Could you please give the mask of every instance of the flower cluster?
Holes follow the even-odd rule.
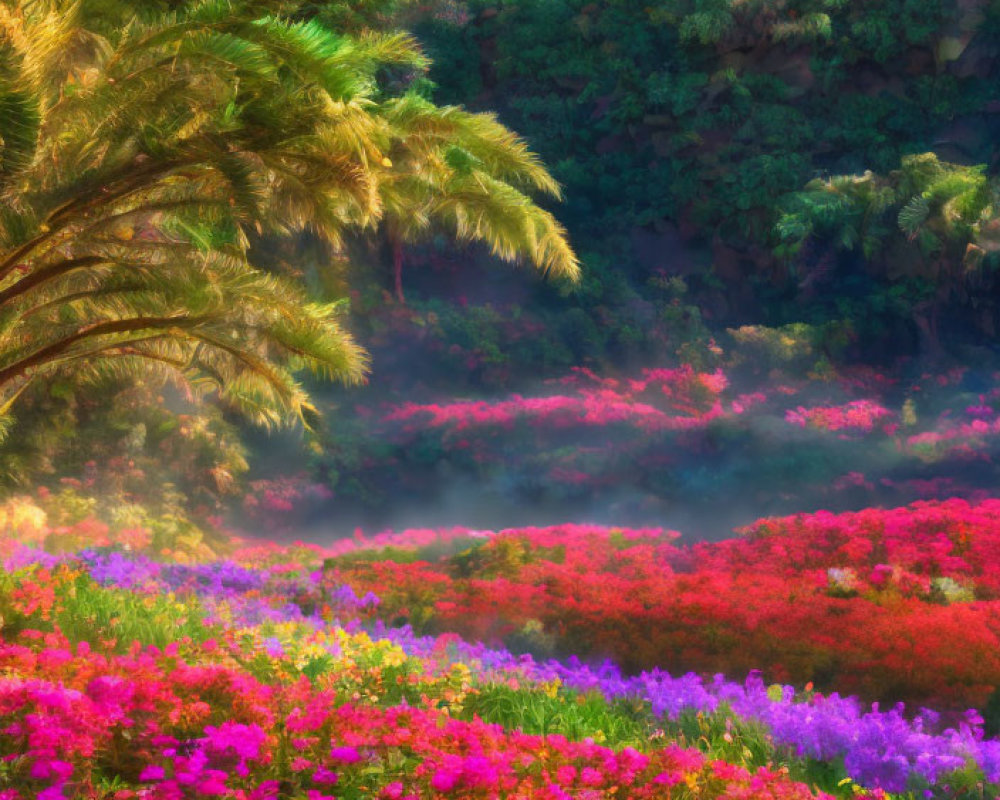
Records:
[[[483,428],[510,428],[522,421],[534,427],[561,429],[579,426],[631,425],[645,431],[686,430],[702,426],[726,413],[718,397],[728,384],[723,373],[697,373],[689,366],[674,370],[644,370],[640,378],[624,381],[599,378],[588,370],[581,369],[560,383],[577,391],[573,394],[554,394],[536,397],[511,396],[501,401],[461,401],[442,404],[406,403],[387,412],[385,422],[418,422],[421,428],[445,428],[454,433]]]
[[[376,506],[391,498],[407,507],[448,489],[446,482],[456,471],[469,475],[511,503],[542,502],[568,515],[578,512],[581,502],[612,513],[615,519],[637,524],[661,517],[664,509],[674,505],[714,507],[744,497],[767,498],[774,509],[789,512],[803,508],[901,504],[924,498],[974,497],[996,484],[1000,450],[1000,375],[954,372],[937,375],[860,369],[809,376],[784,372],[758,373],[731,361],[724,370],[679,366],[608,375],[580,367],[528,393],[454,397],[425,388],[387,405],[373,402],[358,410],[349,431],[337,434],[327,456],[339,503]],[[927,463],[935,464],[934,477],[928,478]]]
[[[802,428],[809,427],[826,431],[842,431],[868,433],[874,430],[877,425],[884,424],[894,417],[893,412],[873,400],[854,400],[843,405],[829,406],[799,407],[785,411],[785,421]]]

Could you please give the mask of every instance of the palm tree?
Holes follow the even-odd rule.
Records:
[[[873,273],[877,270],[889,281],[898,282],[916,277],[932,290],[911,303],[912,318],[923,339],[924,350],[934,355],[943,351],[938,332],[939,313],[951,296],[983,295],[982,286],[993,278],[983,268],[986,255],[999,251],[996,189],[985,172],[985,167],[953,164],[941,161],[933,152],[903,156],[899,169],[881,177],[867,170],[862,176],[846,175],[814,180],[786,198],[775,230],[781,242],[775,252],[787,258],[797,255],[809,239],[824,243],[829,257],[834,249],[860,249]]]
[[[524,142],[488,114],[474,114],[457,107],[437,107],[414,93],[386,101],[380,109],[390,127],[392,138],[388,151],[393,169],[380,186],[384,223],[393,249],[394,285],[397,300],[403,302],[402,276],[404,243],[416,242],[435,226],[447,230],[458,239],[486,242],[495,256],[511,262],[524,256],[543,272],[562,279],[577,280],[579,273],[578,261],[566,240],[563,227],[524,192],[532,190],[560,198],[559,186]]]
[[[339,248],[344,233],[406,218],[447,220],[458,237],[486,239],[500,256],[528,255],[540,268],[575,277],[577,264],[555,220],[528,200],[516,186],[526,180],[552,194],[556,186],[525,147],[493,119],[406,99],[379,99],[375,73],[389,63],[420,70],[425,60],[407,34],[336,35],[314,20],[303,22],[268,13],[290,5],[264,0],[189,3],[179,11],[131,20],[113,37],[83,29],[82,5],[61,0],[0,0],[0,410],[4,413],[32,381],[63,372],[85,381],[110,375],[173,379],[195,392],[212,392],[259,424],[309,423],[315,412],[294,373],[303,367],[328,378],[359,382],[366,367],[366,355],[343,328],[338,305],[311,302],[303,288],[250,262],[249,238],[260,233],[287,235],[309,230]]]

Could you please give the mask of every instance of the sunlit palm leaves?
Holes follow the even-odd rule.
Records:
[[[540,191],[559,198],[558,186],[526,144],[488,114],[473,114],[456,107],[437,107],[414,94],[384,102],[381,110],[391,129],[390,174],[379,184],[389,235],[399,241],[413,241],[436,223],[460,239],[485,242],[496,256],[512,262],[524,256],[541,270],[553,276],[575,280],[580,272],[577,260],[566,240],[564,230],[551,214],[537,205],[525,192]]]
[[[403,34],[340,36],[313,22],[296,22],[277,15],[288,2],[188,3],[180,13],[155,13],[147,2],[106,37],[85,30],[84,5],[56,0],[0,0],[0,363],[0,400],[7,406],[32,379],[66,369],[84,379],[108,376],[173,377],[193,392],[213,392],[263,425],[310,420],[312,408],[292,373],[302,367],[325,377],[356,381],[364,375],[365,355],[340,325],[338,307],[311,303],[301,288],[248,262],[249,238],[256,233],[292,234],[308,229],[337,246],[344,232],[409,219],[414,235],[436,219],[460,238],[484,240],[502,258],[526,256],[545,271],[574,278],[577,265],[557,222],[523,193],[527,188],[557,194],[556,184],[525,145],[491,117],[437,107],[415,98],[379,99],[375,73],[387,63],[420,69],[424,60],[411,38]]]

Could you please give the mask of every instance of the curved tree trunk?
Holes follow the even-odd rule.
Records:
[[[405,299],[402,284],[403,255],[403,244],[401,238],[397,236],[392,236],[391,239],[393,262],[394,288],[396,298],[399,303],[405,305]]]

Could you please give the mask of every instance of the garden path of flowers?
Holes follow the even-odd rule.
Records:
[[[984,735],[982,716],[959,705],[1000,682],[1000,663],[970,658],[958,635],[983,652],[996,651],[1000,502],[952,501],[850,515],[815,514],[760,522],[734,541],[683,547],[674,532],[570,525],[489,533],[463,530],[417,531],[340,542],[336,549],[247,543],[222,561],[164,564],[120,546],[143,537],[104,528],[89,549],[57,553],[52,531],[37,525],[33,547],[7,541],[0,581],[0,799],[5,800],[76,798],[304,798],[656,798],[737,800],[845,796],[994,797],[1000,788],[1000,741]],[[892,669],[892,649],[918,629],[946,631],[922,655],[938,683],[931,687],[916,667],[893,686],[903,696],[940,698],[943,713],[871,704],[827,690],[841,681],[874,692],[857,673]],[[682,675],[651,666],[628,674],[599,656],[602,640],[628,647],[659,630],[658,650],[694,671]],[[747,638],[749,658],[769,639],[768,681],[781,671],[801,688],[767,683],[758,671],[739,683],[710,674],[716,655]],[[859,629],[856,661],[835,620],[862,617],[901,629],[900,640],[870,651]],[[614,638],[622,622],[597,585],[606,585],[636,622]],[[848,655],[835,665],[812,632],[832,638]],[[756,605],[757,640],[733,609]],[[823,625],[786,627],[787,615],[795,608]],[[460,639],[461,622],[486,645]],[[783,640],[765,630],[770,623],[788,631]],[[691,622],[671,629],[672,613]],[[593,603],[608,613],[600,626]],[[685,605],[700,590],[702,606]]]

